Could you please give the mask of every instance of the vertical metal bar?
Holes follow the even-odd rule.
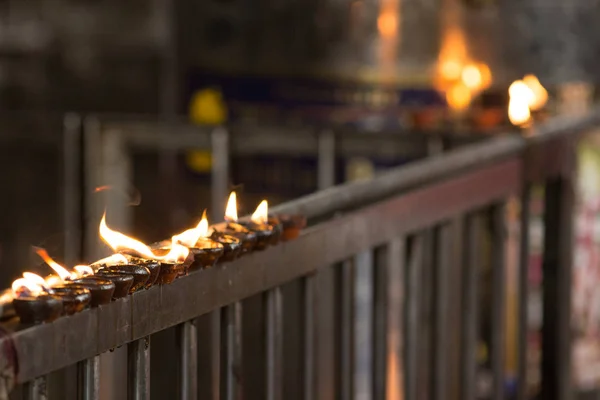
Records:
[[[317,331],[327,330],[327,326],[331,325],[332,321],[327,314],[333,309],[333,301],[325,295],[330,293],[331,289],[323,291],[324,287],[328,282],[327,278],[333,275],[330,270],[325,272],[318,272],[304,279],[304,330],[305,357],[304,366],[304,400],[310,400],[318,397],[327,398],[331,393],[331,379],[326,379],[333,370],[327,368],[331,363],[331,359],[327,357],[327,351],[322,347],[326,346],[329,338],[325,338],[323,334],[317,335]],[[335,133],[329,129],[318,133],[318,189],[322,190],[335,185],[336,178],[335,169]],[[322,362],[324,357],[328,362]]]
[[[223,308],[221,319],[221,355],[224,362],[221,363],[221,373],[220,390],[221,398],[228,400],[235,400],[240,399],[242,395],[241,364],[241,337],[242,305],[239,301]]]
[[[417,390],[419,398],[430,398],[433,396],[432,389],[432,381],[433,377],[432,373],[434,358],[433,348],[434,330],[433,322],[434,322],[434,265],[434,229],[429,229],[420,234],[423,236],[423,256],[419,271],[421,275],[420,286],[417,290],[420,296],[420,304],[418,324],[418,333],[420,337],[419,341],[418,356]]]
[[[384,249],[384,254],[378,258],[375,276],[376,282],[375,305],[375,332],[374,339],[375,343],[374,382],[373,398],[378,399],[399,400],[404,398],[404,372],[402,356],[403,299],[404,295],[404,277],[405,241],[403,237],[398,237],[391,240]]]
[[[492,305],[491,316],[492,320],[491,329],[491,366],[493,378],[492,400],[504,400],[505,370],[504,366],[505,346],[505,311],[506,303],[505,288],[506,284],[505,261],[506,256],[505,245],[506,234],[505,229],[505,208],[503,204],[499,204],[492,207],[492,265]]]
[[[24,386],[24,393],[25,399],[30,400],[44,400],[48,399],[46,381],[46,377],[42,376],[28,382]]]
[[[545,212],[544,221],[545,225],[543,267],[543,316],[542,339],[542,385],[540,398],[547,400],[561,399],[566,400],[571,398],[571,338],[570,333],[571,325],[571,289],[574,193],[574,184],[570,175],[552,179],[546,183],[545,194]]]
[[[388,355],[389,348],[388,337],[388,319],[396,316],[388,313],[390,289],[388,282],[392,268],[390,264],[389,255],[390,250],[389,245],[376,249],[375,257],[374,276],[373,311],[373,339],[372,343],[373,349],[373,381],[372,396],[376,399],[384,399],[386,391]]]
[[[180,398],[183,400],[194,400],[198,398],[197,375],[198,348],[197,345],[197,329],[195,319],[184,323],[179,326],[180,344]]]
[[[424,257],[425,245],[423,235],[419,235],[414,238],[412,246],[407,275],[407,302],[406,307],[407,311],[406,322],[405,346],[406,350],[405,355],[406,376],[405,393],[406,400],[417,400],[418,396],[418,391],[419,363],[421,340],[419,329],[420,321],[421,297],[421,269]]]
[[[361,399],[367,399],[372,395],[373,381],[372,383],[373,371],[373,311],[373,251],[366,251],[358,254],[354,257],[355,268],[354,297],[354,319],[353,323],[354,337],[353,388],[353,392],[354,398]]]
[[[212,400],[217,400],[221,399],[220,392],[221,355],[221,349],[222,343],[221,332],[222,314],[221,310],[218,309],[210,313],[211,346],[211,376],[210,374]]]
[[[444,274],[448,277],[447,292],[448,313],[446,317],[446,329],[448,336],[446,343],[448,348],[446,360],[447,362],[446,368],[447,372],[446,381],[447,385],[446,389],[447,393],[446,397],[450,400],[457,400],[462,399],[460,390],[461,382],[461,330],[463,318],[463,312],[461,294],[463,293],[462,278],[464,267],[464,238],[463,234],[464,230],[464,219],[462,215],[457,215],[450,223],[449,227],[448,250],[448,271]]]
[[[304,312],[304,399],[309,400],[314,399],[316,395],[315,369],[316,333],[316,307],[317,303],[316,298],[316,277],[312,275],[303,278],[303,290],[302,292],[304,304],[303,306]]]
[[[223,211],[228,193],[229,177],[229,134],[226,129],[222,127],[218,127],[213,130],[211,137],[212,153],[211,186],[211,197],[212,213],[211,218],[216,221],[221,220],[223,215]]]
[[[433,383],[432,387],[433,391],[433,399],[439,400],[444,399],[448,396],[448,385],[447,381],[448,373],[448,354],[449,348],[448,333],[449,293],[449,287],[450,271],[452,259],[452,244],[451,225],[446,224],[436,229],[435,234],[434,275],[434,283],[435,287],[434,296],[434,320],[433,333],[434,337],[433,352]]]
[[[83,134],[84,148],[84,189],[85,211],[85,220],[90,221],[97,220],[97,217],[101,216],[103,205],[98,197],[94,195],[94,190],[96,186],[101,185],[103,165],[101,152],[99,150],[102,146],[102,138],[101,123],[95,118],[89,117],[84,120],[84,130]],[[84,251],[86,259],[97,259],[102,257],[102,253],[97,236],[97,224],[86,223],[84,234]]]
[[[265,295],[266,309],[266,366],[267,370],[266,377],[266,386],[267,400],[280,400],[283,398],[282,377],[283,359],[282,355],[283,337],[282,293],[281,288],[277,288],[267,291]]]
[[[347,260],[340,265],[339,270],[338,282],[339,292],[339,305],[338,310],[339,314],[338,333],[338,363],[337,367],[338,381],[337,398],[351,400],[353,391],[353,364],[354,360],[353,351],[353,332],[353,313],[354,309],[353,300],[354,274],[354,266],[352,260]]]
[[[128,400],[146,400],[150,399],[150,337],[146,337],[132,342],[128,344]]]
[[[464,253],[463,285],[462,300],[463,317],[462,321],[461,350],[462,365],[461,378],[461,399],[475,399],[477,392],[476,382],[477,362],[477,352],[479,337],[478,333],[479,325],[479,290],[481,263],[481,218],[476,214],[467,215],[465,226]]]
[[[321,190],[335,185],[335,134],[330,129],[325,131],[319,132],[318,137],[318,188]]]
[[[231,391],[236,387],[231,372],[233,365],[221,360],[223,349],[227,349],[235,342],[228,343],[229,331],[220,332],[222,327],[230,327],[230,322],[225,319],[234,317],[229,314],[233,311],[230,307],[229,311],[214,310],[211,315],[212,356],[212,367],[211,376],[213,400],[221,399],[221,395],[235,396]],[[222,219],[222,211],[226,200],[229,182],[229,134],[225,128],[217,127],[211,134],[211,150],[212,154],[211,173],[211,218],[216,221]],[[230,371],[221,375],[222,370]],[[225,380],[220,379],[223,375]]]
[[[67,114],[64,119],[63,152],[63,157],[64,163],[63,167],[64,179],[63,185],[64,191],[63,206],[63,220],[65,236],[64,258],[65,264],[72,265],[80,258],[81,254],[79,254],[81,241],[79,223],[81,216],[80,204],[78,199],[81,191],[79,179],[79,172],[81,157],[81,148],[79,144],[81,129],[81,117],[76,114]]]
[[[83,361],[78,364],[79,383],[78,386],[80,391],[79,398],[83,400],[99,400],[100,368],[100,359],[99,355],[94,357]]]
[[[531,186],[525,183],[521,194],[520,227],[519,271],[518,276],[518,327],[517,350],[518,363],[517,370],[518,377],[517,382],[517,400],[526,400],[527,396],[527,370],[528,348],[528,310],[529,276],[529,254],[530,214]]]

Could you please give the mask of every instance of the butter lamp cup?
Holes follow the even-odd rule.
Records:
[[[301,230],[306,227],[306,218],[301,215],[287,215],[279,215],[276,217],[280,220],[283,229],[282,236],[283,241],[287,241],[295,239],[299,236]]]
[[[190,248],[190,253],[194,256],[194,261],[192,265],[191,264],[191,269],[204,268],[209,268],[215,265],[224,252],[224,246],[219,243],[215,242],[213,243],[219,246],[204,247],[200,243],[200,247],[196,247]]]
[[[131,265],[134,265],[146,267],[149,271],[150,275],[148,279],[144,285],[144,288],[148,289],[155,284],[160,273],[160,269],[161,265],[160,262],[131,255],[128,256],[130,266]]]
[[[274,230],[270,225],[266,224],[258,224],[254,222],[250,221],[241,221],[238,223],[256,235],[256,242],[253,250],[263,250],[270,245],[272,241],[275,234]]]
[[[186,273],[186,269],[183,263],[179,263],[161,262],[161,267],[160,274],[158,278],[157,283],[162,285],[171,283],[179,276]]]
[[[16,313],[19,317],[22,324],[37,324],[45,322],[50,322],[60,317],[63,311],[63,302],[60,296],[48,294],[37,296],[24,296],[13,299],[13,305]]]
[[[240,254],[242,250],[242,245],[241,240],[231,235],[226,234],[219,231],[214,231],[210,238],[214,241],[223,245],[223,253],[218,262],[227,262],[235,260]]]
[[[157,284],[168,284],[178,277],[187,275],[189,268],[194,262],[194,256],[190,250],[184,261],[178,262],[167,260],[160,261],[161,269],[156,281]],[[171,249],[171,242],[166,240],[156,243],[151,246],[152,251],[158,256],[162,257],[168,254]]]
[[[271,245],[276,245],[280,242],[283,232],[283,225],[279,219],[279,218],[270,215],[267,221],[267,224],[272,227],[273,233],[271,237]]]
[[[218,231],[236,238],[241,242],[241,248],[240,255],[246,254],[254,250],[258,240],[258,237],[256,233],[249,230],[243,226],[237,223],[230,223],[227,222],[215,225],[213,229],[216,233]]]
[[[86,277],[72,281],[75,285],[81,286],[89,290],[91,294],[91,299],[90,306],[95,307],[105,304],[110,303],[116,288],[116,285],[108,279],[104,279],[96,275],[92,276]]]
[[[88,307],[91,301],[91,291],[82,285],[72,284],[56,285],[50,289],[51,293],[61,298],[63,305],[63,315],[71,315],[81,311]]]
[[[112,274],[108,272],[105,272],[100,275],[97,275],[86,277],[86,279],[104,280],[109,281],[113,283],[115,287],[114,291],[112,295],[112,299],[115,300],[127,296],[131,287],[133,283],[133,276],[129,275],[119,274]]]
[[[150,270],[146,267],[142,265],[125,264],[123,265],[115,265],[102,268],[96,272],[96,275],[101,276],[106,273],[111,274],[115,274],[128,275],[133,277],[133,281],[132,285],[129,290],[129,293],[132,294],[139,290],[143,289],[148,281],[150,277]]]

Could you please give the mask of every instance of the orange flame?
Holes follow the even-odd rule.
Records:
[[[468,87],[461,83],[459,83],[454,85],[447,91],[446,96],[446,100],[449,106],[454,110],[458,111],[467,109],[470,105],[472,96],[471,91]]]
[[[238,220],[237,207],[237,199],[235,191],[232,191],[229,197],[226,208],[225,215],[225,220],[233,222],[235,222]]]
[[[93,270],[90,266],[86,265],[78,265],[73,268],[77,273],[78,273],[79,277],[83,277],[91,275],[94,275],[94,271]]]
[[[167,262],[184,262],[187,257],[189,253],[188,247],[183,246],[177,243],[172,242],[170,251],[165,256],[161,257],[155,257],[156,259]]]
[[[63,281],[59,276],[55,275],[50,275],[45,279],[46,287],[52,287],[63,283]]]
[[[76,274],[73,274],[65,268],[53,260],[44,249],[40,248],[35,248],[36,253],[43,259],[45,263],[51,267],[59,276],[63,281],[72,279],[77,278]]]
[[[36,274],[28,272],[25,272],[22,278],[19,278],[12,282],[11,288],[15,297],[24,291],[29,292],[32,296],[36,296],[41,294],[44,292],[45,282],[43,278]]]
[[[31,282],[40,286],[43,287],[46,285],[46,281],[40,276],[34,273],[29,272],[25,272],[24,271],[23,276],[28,282]]]
[[[109,228],[106,224],[106,214],[105,212],[100,223],[99,230],[100,235],[104,242],[110,246],[114,251],[125,250],[132,250],[141,256],[150,259],[157,259],[148,246],[141,242]]]
[[[194,247],[200,238],[208,236],[208,221],[206,215],[206,210],[204,210],[201,220],[195,228],[189,229],[179,234],[172,237],[173,243],[178,243],[184,246],[189,247]]]
[[[267,223],[268,219],[268,204],[267,200],[263,200],[258,206],[255,211],[252,215],[250,220],[258,224],[263,224]]]
[[[118,264],[124,264],[128,263],[128,261],[127,257],[122,254],[118,253],[112,255],[96,261],[90,265],[93,265],[91,266],[100,265],[106,265],[108,266]]]

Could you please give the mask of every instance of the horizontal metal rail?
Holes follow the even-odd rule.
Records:
[[[549,123],[535,128],[525,137],[509,135],[496,138],[472,145],[435,157],[413,162],[409,165],[382,173],[374,181],[356,181],[320,191],[274,208],[273,213],[300,213],[309,217],[316,217],[355,207],[382,199],[420,185],[493,163],[505,158],[530,151],[533,158],[537,152],[546,156],[536,164],[532,159],[528,163],[528,167],[536,170],[528,171],[528,175],[536,172],[540,175],[552,174],[560,163],[555,157],[555,153],[545,151],[544,146],[551,146],[554,141],[571,137],[583,133],[588,129],[600,124],[600,109],[596,109],[585,116],[576,118],[570,117],[552,119]]]

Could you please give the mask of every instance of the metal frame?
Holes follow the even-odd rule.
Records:
[[[306,327],[334,331],[331,320],[324,320],[313,313],[321,297],[313,297],[314,273],[318,278],[334,264],[353,259],[360,253],[379,247],[388,255],[387,260],[373,263],[395,278],[389,285],[398,285],[397,269],[403,264],[404,238],[414,236],[408,276],[407,311],[408,324],[403,347],[398,345],[400,303],[391,290],[381,283],[381,274],[374,281],[377,305],[386,304],[390,314],[375,314],[372,343],[387,338],[387,346],[396,349],[396,363],[404,348],[406,374],[388,374],[386,379],[400,380],[404,375],[407,398],[414,399],[423,384],[430,386],[436,398],[446,397],[443,382],[432,377],[442,377],[453,356],[441,336],[435,336],[435,359],[416,372],[417,350],[415,343],[419,338],[417,289],[420,284],[417,278],[425,253],[424,235],[434,227],[436,248],[448,255],[451,236],[444,226],[448,221],[466,216],[466,268],[465,298],[473,300],[476,279],[478,215],[492,206],[494,293],[493,324],[501,324],[504,262],[501,253],[503,238],[501,211],[507,198],[519,194],[532,182],[547,182],[547,202],[546,225],[554,234],[547,235],[544,258],[544,272],[550,283],[544,287],[544,351],[542,385],[543,399],[570,399],[569,358],[570,289],[573,176],[572,145],[578,135],[600,123],[600,109],[583,118],[575,120],[554,120],[537,130],[533,137],[525,138],[512,136],[495,139],[389,171],[368,182],[355,182],[322,191],[274,208],[275,213],[301,213],[324,221],[310,227],[296,240],[251,255],[221,267],[195,272],[166,286],[151,288],[107,305],[47,324],[26,328],[14,324],[3,327],[9,332],[0,339],[1,348],[14,348],[19,362],[18,382],[31,381],[63,366],[86,361],[84,385],[89,398],[95,398],[93,388],[98,380],[95,355],[128,343],[130,398],[149,398],[149,334],[183,323],[181,366],[193,366],[196,355],[185,324],[201,315],[224,308],[222,350],[226,364],[221,367],[222,395],[232,400],[240,395],[235,369],[240,349],[238,330],[241,310],[239,301],[255,294],[266,293],[268,350],[266,355],[268,399],[282,398],[276,377],[282,361],[279,336],[281,320],[279,286],[296,279],[305,280]],[[473,331],[476,310],[470,309],[463,316],[462,398],[473,398]],[[322,367],[318,353],[320,336],[307,334],[305,364],[307,387],[324,388],[320,373],[312,370]],[[355,366],[350,366],[350,375],[342,379],[343,387],[351,393],[362,390],[389,393],[389,386],[382,390],[382,380],[368,378],[357,386]],[[502,397],[501,338],[496,335],[492,341],[494,398]],[[445,325],[445,303],[441,299],[431,304],[435,323]],[[432,272],[439,273],[449,261],[439,257],[431,260]],[[443,276],[437,275],[437,291],[446,297],[450,293]],[[188,398],[193,398],[193,384],[183,381]],[[373,350],[374,365],[380,365],[382,352]],[[348,317],[341,324],[352,323],[355,310],[349,308]],[[354,343],[352,354],[360,358],[357,348],[365,343]],[[324,218],[342,212],[342,217]],[[362,264],[373,265],[368,257]],[[382,367],[374,367],[378,374]]]

